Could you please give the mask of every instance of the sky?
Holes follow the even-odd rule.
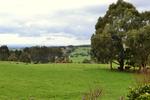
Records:
[[[99,17],[104,15],[106,12],[108,8],[111,3],[114,3],[118,0],[0,0],[0,45],[26,45],[24,46],[33,45],[31,46],[37,45],[54,46],[75,45],[90,44],[90,40],[91,36],[95,31],[95,25]],[[140,11],[150,10],[150,0],[124,0],[133,4]]]

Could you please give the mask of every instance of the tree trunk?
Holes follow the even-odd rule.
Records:
[[[146,64],[143,63],[142,65],[143,69],[143,72],[146,72]]]
[[[142,67],[140,65],[139,68],[139,72],[141,72]]]
[[[110,62],[110,69],[112,70],[113,69],[112,66],[112,59]]]
[[[120,71],[123,71],[124,69],[124,60],[125,56],[124,51],[123,44],[121,44],[121,49],[119,57],[119,59],[120,69],[119,67]]]
[[[120,63],[120,71],[123,71],[124,69],[124,59],[121,59],[119,63]]]

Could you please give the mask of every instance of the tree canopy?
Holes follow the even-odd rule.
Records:
[[[95,26],[96,31],[95,32],[92,36],[91,38],[92,54],[92,58],[95,58],[97,62],[104,63],[108,63],[108,62],[112,63],[112,61],[117,61],[120,66],[119,69],[122,70],[124,69],[124,66],[126,59],[131,60],[128,56],[127,50],[130,49],[130,51],[138,50],[137,49],[133,49],[134,46],[131,46],[133,42],[128,43],[133,39],[141,40],[145,47],[146,46],[148,45],[147,42],[150,42],[149,40],[144,40],[142,41],[142,37],[140,35],[142,34],[144,39],[148,38],[147,37],[150,33],[148,30],[149,30],[150,18],[150,12],[146,11],[148,12],[139,13],[135,7],[131,4],[122,0],[118,0],[117,2],[110,5],[108,9],[108,10],[104,16],[99,18],[98,21]],[[147,50],[144,52],[148,52],[147,48],[144,48]],[[135,58],[133,59],[141,59],[139,58],[133,57]],[[139,44],[138,41],[137,44]],[[132,34],[135,33],[137,34]]]

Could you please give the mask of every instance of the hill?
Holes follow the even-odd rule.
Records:
[[[90,58],[90,53],[91,47],[89,46],[76,46],[75,48],[74,46],[74,50],[70,53],[70,58],[73,62],[74,63],[81,63],[86,59],[90,60],[91,56]]]

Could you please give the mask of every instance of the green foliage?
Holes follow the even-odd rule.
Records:
[[[145,85],[141,86],[140,86],[136,88],[131,89],[130,92],[127,97],[128,97],[128,100],[150,100],[150,84]]]
[[[103,37],[101,37],[101,36],[97,34],[98,35],[94,35],[92,39],[92,45],[93,43],[92,47],[92,51],[91,49],[92,53],[92,56],[97,57],[97,61],[103,63],[108,63],[108,62],[111,57],[110,58],[111,53],[110,48],[111,50],[111,45],[108,44],[111,44],[111,40],[107,38]]]
[[[16,57],[15,53],[11,53],[9,57],[8,56],[8,61],[17,61],[17,57]]]
[[[146,93],[147,94],[144,94],[138,97],[137,100],[150,100],[150,94]]]
[[[91,40],[92,53],[92,58],[97,60],[98,62],[105,63],[112,62],[112,60],[117,60],[120,66],[119,69],[122,70],[124,69],[124,65],[126,60],[127,60],[134,66],[135,66],[135,62],[139,62],[140,66],[144,66],[147,64],[147,60],[149,55],[149,41],[150,43],[149,37],[150,31],[149,27],[150,23],[150,12],[147,12],[139,13],[133,5],[122,0],[118,0],[114,5],[114,3],[110,5],[108,10],[104,16],[99,18],[98,21],[95,26],[96,32],[92,35]],[[131,55],[135,55],[136,56],[131,56]],[[139,65],[139,64],[136,64],[136,66]],[[142,54],[141,55],[141,56],[138,55]],[[139,53],[134,53],[137,52]]]
[[[31,61],[30,55],[28,53],[24,52],[20,55],[20,60],[21,62],[30,63]]]
[[[91,63],[91,60],[85,59],[84,58],[83,63]]]
[[[125,31],[126,33],[129,29],[133,29],[135,25],[133,25],[136,19],[138,18],[139,14],[138,12],[133,5],[123,1],[124,0],[118,0],[118,2],[109,6],[109,9],[104,17],[100,17],[95,27],[96,29],[96,33],[92,36],[91,40],[92,50],[92,56],[96,58],[98,62],[107,63],[113,59],[115,59],[119,61],[121,67],[123,67],[124,63],[124,46],[123,48],[124,43],[123,39],[125,35]],[[137,24],[136,27],[137,29]],[[134,16],[134,20],[133,18]]]
[[[35,63],[39,63],[40,61],[40,47],[36,46],[37,47],[31,47],[30,50],[27,51],[31,51],[29,53],[31,56],[32,62]],[[27,48],[24,48],[24,52],[25,50]]]
[[[7,46],[6,45],[2,45],[0,48],[0,60],[3,61],[7,61],[9,56],[9,50]]]
[[[12,51],[14,52],[16,57],[17,57],[17,61],[18,61],[21,54],[22,54],[22,50],[14,50],[16,51]]]
[[[55,62],[55,58],[63,57],[63,53],[61,47],[52,47],[40,46],[42,47],[38,46],[30,47],[31,48],[27,47],[26,48],[19,50],[11,50],[9,51],[8,47],[4,45],[5,46],[1,46],[0,49],[0,61],[14,61],[29,62],[27,63],[32,62],[36,64],[38,63],[42,63]]]
[[[150,41],[150,25],[146,25],[148,26],[145,26],[137,30],[132,30],[127,33],[128,34],[132,34],[131,36],[129,35],[129,37],[128,37],[126,42],[128,47],[130,50],[130,54],[128,55],[131,62],[132,61],[135,65],[139,66],[146,67],[146,64],[148,64],[148,60],[150,53],[150,43],[149,45]]]

